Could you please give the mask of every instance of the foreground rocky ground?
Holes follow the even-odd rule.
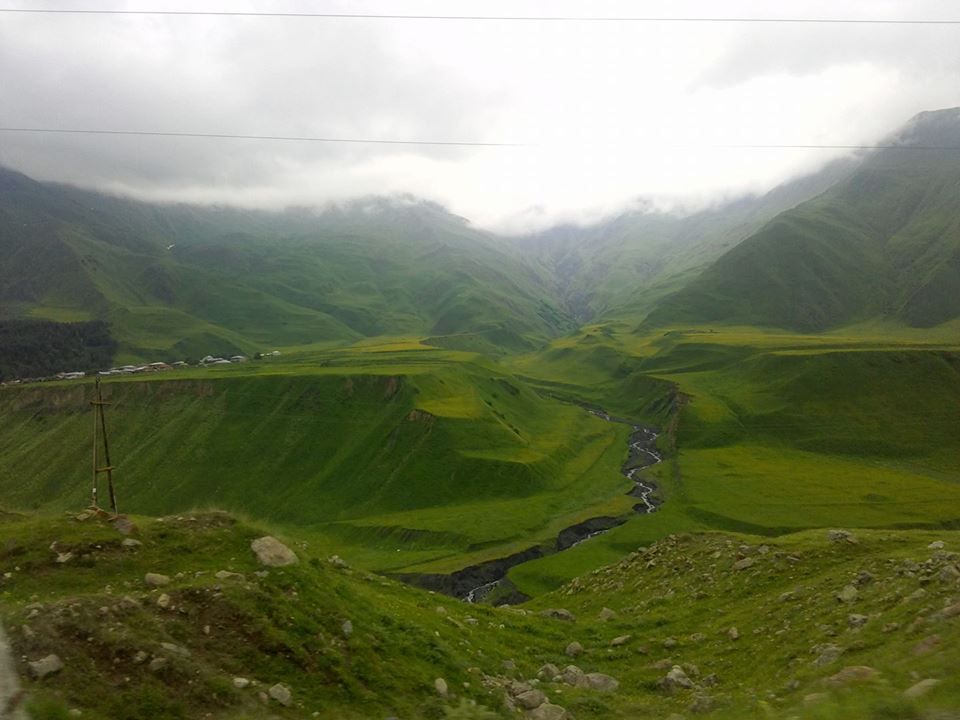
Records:
[[[718,534],[670,537],[519,608],[471,606],[351,568],[345,559],[314,554],[309,546],[217,512],[121,522],[83,513],[58,517],[7,517],[0,526],[0,610],[24,694],[0,699],[39,718],[220,718],[287,717],[371,718],[588,718],[769,717],[960,718],[960,571],[955,532],[816,530],[773,540]]]

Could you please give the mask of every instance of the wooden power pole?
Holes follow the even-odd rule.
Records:
[[[118,511],[112,475],[113,468],[110,462],[109,446],[105,420],[104,407],[111,404],[102,400],[101,387],[101,380],[97,376],[95,384],[95,398],[91,403],[94,407],[93,417],[94,421],[93,432],[93,463],[92,506],[98,509],[98,478],[101,473],[107,473],[109,499],[112,512],[117,515]],[[102,435],[104,466],[99,466],[98,435]]]

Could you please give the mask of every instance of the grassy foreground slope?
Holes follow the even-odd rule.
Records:
[[[34,720],[61,719],[72,709],[93,720],[217,718],[458,718],[462,720],[525,717],[504,704],[524,682],[577,718],[657,718],[692,713],[721,718],[896,718],[932,720],[960,708],[960,684],[951,669],[960,661],[960,590],[956,533],[911,531],[808,532],[770,540],[726,534],[672,536],[578,580],[526,609],[474,607],[329,562],[325,554],[291,535],[282,538],[298,554],[298,564],[267,568],[257,563],[249,543],[267,531],[219,512],[136,519],[127,536],[95,518],[6,515],[0,526],[0,608]],[[557,677],[568,664],[618,681],[613,691],[579,687]],[[37,680],[27,664],[51,654],[60,657],[62,669]],[[266,693],[278,683],[290,693],[286,706]],[[163,573],[170,582],[158,588],[145,583],[146,573]],[[545,608],[565,608],[571,621],[540,616]],[[583,647],[575,658],[564,652],[573,640]]]
[[[561,528],[592,516],[629,511],[628,483],[618,472],[626,452],[627,427],[602,421],[579,408],[544,395],[478,355],[426,347],[410,340],[331,351],[312,351],[272,361],[120,379],[104,383],[112,452],[122,510],[159,514],[215,505],[311,532],[316,540],[341,549],[351,560],[379,570],[408,568],[457,569],[476,559],[494,558],[556,536]],[[0,493],[8,507],[61,509],[81,506],[89,498],[92,383],[6,387],[0,394]]]
[[[515,360],[518,374],[536,367],[544,382],[573,391],[578,381],[600,401],[609,388],[601,372],[581,372],[604,358],[604,366],[623,366],[675,384],[683,401],[674,429],[661,440],[668,459],[646,474],[658,484],[665,503],[655,515],[642,516],[568,552],[513,568],[509,577],[525,592],[533,595],[601,564],[613,562],[633,545],[646,543],[672,532],[713,529],[775,535],[800,529],[836,525],[863,527],[953,527],[960,524],[960,371],[960,352],[953,327],[928,332],[890,325],[862,327],[818,335],[739,328],[693,327],[636,335],[619,325],[586,327],[579,336],[556,341],[546,351]],[[619,399],[611,396],[607,400],[616,410]]]

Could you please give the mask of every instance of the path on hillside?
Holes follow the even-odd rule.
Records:
[[[451,574],[399,574],[399,578],[414,585],[448,594],[470,603],[480,602],[501,583],[510,569],[528,561],[567,550],[627,522],[629,515],[594,517],[561,530],[553,547],[535,546],[509,556],[473,565]],[[588,412],[604,421],[631,425],[632,431],[628,439],[628,456],[620,472],[634,484],[627,494],[640,500],[632,508],[637,513],[648,514],[656,511],[661,501],[654,496],[656,485],[651,480],[639,477],[639,473],[662,462],[662,456],[656,448],[657,429],[614,416],[599,408],[584,406]],[[510,598],[514,601],[526,599],[519,592]]]

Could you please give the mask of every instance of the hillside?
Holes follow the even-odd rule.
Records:
[[[33,720],[76,716],[97,720],[277,717],[361,718],[380,717],[559,720],[619,717],[644,718],[707,713],[716,718],[948,718],[960,705],[960,684],[950,669],[960,662],[960,616],[956,533],[815,531],[772,540],[721,534],[671,536],[576,581],[525,609],[470,606],[353,569],[343,559],[326,556],[290,534],[282,537],[288,551],[271,546],[270,560],[295,564],[264,566],[252,544],[270,531],[219,512],[133,519],[131,524],[113,524],[84,513],[57,517],[8,515],[3,521],[0,607]]]
[[[347,342],[374,335],[464,335],[486,350],[527,348],[572,327],[566,316],[554,305],[541,275],[505,244],[434,205],[405,198],[363,200],[322,211],[294,210],[274,213],[182,205],[152,205],[34,181],[18,173],[0,169],[0,307],[5,318],[28,317],[60,321],[107,320],[125,358],[157,360],[254,351],[273,346]]]
[[[647,320],[651,326],[690,322],[716,322],[759,325],[816,331],[880,317],[894,319],[915,327],[932,327],[960,316],[960,219],[955,202],[960,193],[960,165],[956,148],[960,147],[960,109],[923,113],[888,142],[898,147],[873,152],[853,175],[816,198],[782,214],[724,256],[682,290],[664,300]]]

